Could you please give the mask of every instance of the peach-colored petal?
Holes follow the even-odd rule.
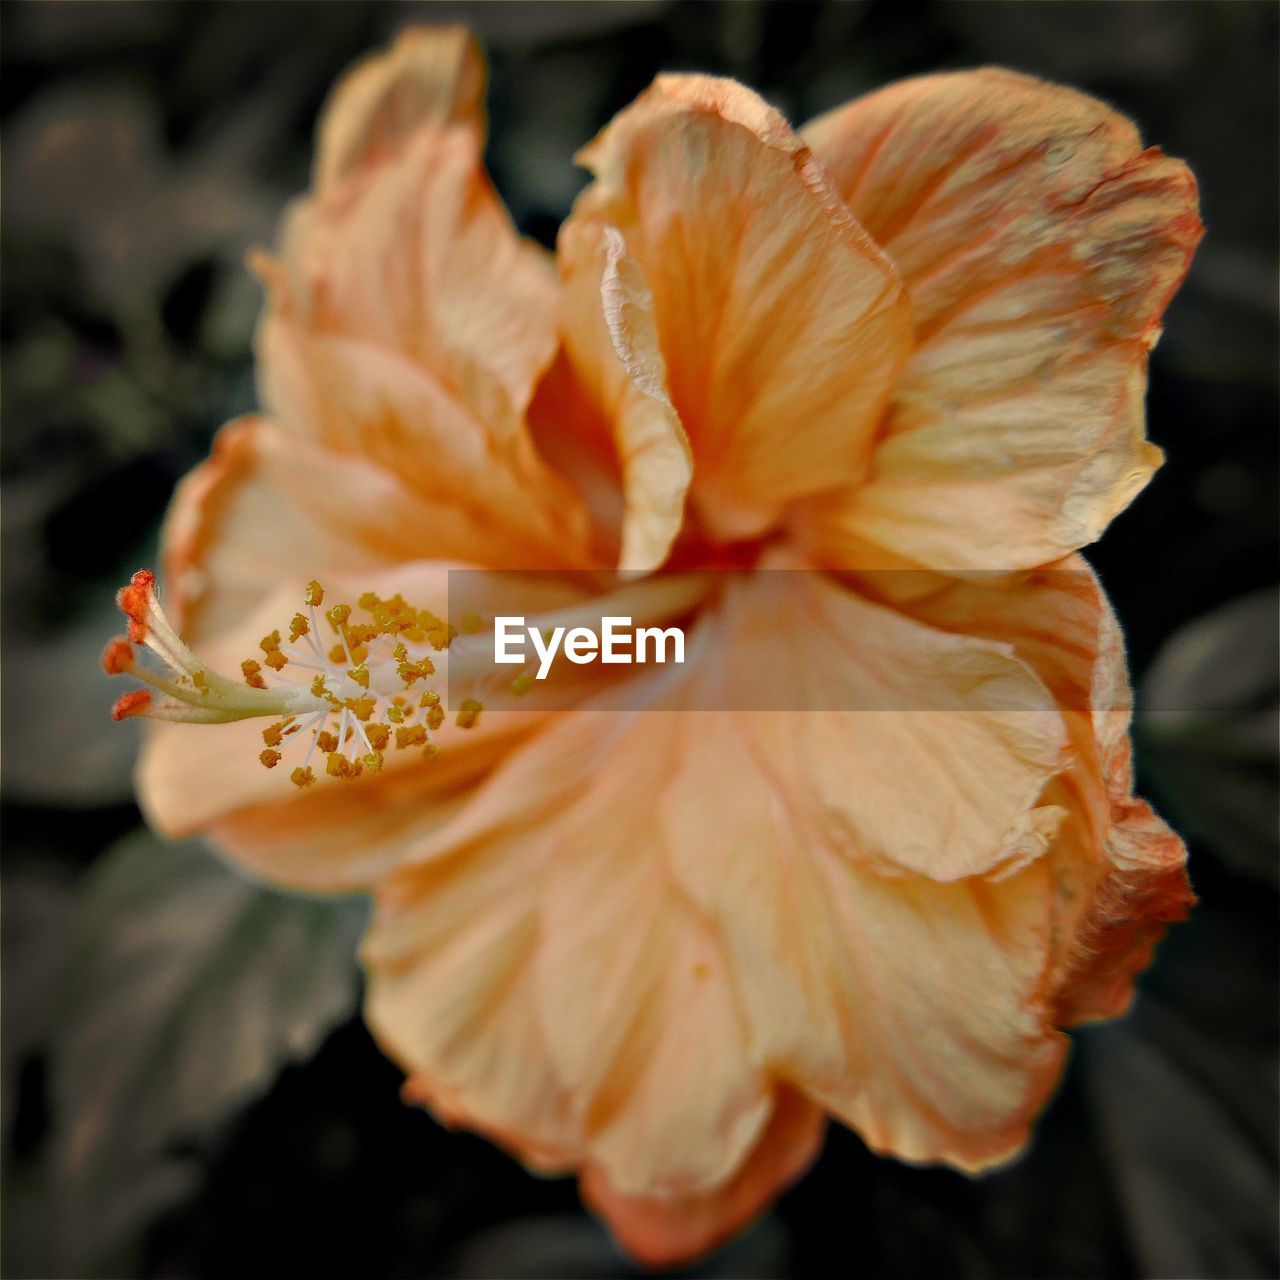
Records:
[[[586,525],[573,498],[540,463],[523,433],[503,444],[419,367],[388,350],[351,338],[314,332],[279,316],[263,334],[264,377],[270,382],[266,398],[282,421],[299,431],[301,439],[318,438],[326,448],[346,457],[376,462],[427,503],[451,509],[462,518],[463,557],[503,568],[545,568],[580,566],[587,562]]]
[[[1128,1006],[1136,977],[1149,962],[1152,949],[1169,924],[1185,917],[1194,899],[1187,880],[1185,846],[1144,802],[1134,797],[1128,733],[1132,701],[1119,629],[1106,597],[1088,565],[1078,555],[1016,581],[953,583],[898,604],[931,624],[1008,643],[1038,674],[1063,708],[1071,739],[1071,766],[1051,784],[1045,798],[1068,814],[1047,856],[1055,883],[1054,962],[1045,984],[1053,999],[1055,1023],[1064,1026],[1119,1014]],[[886,583],[912,575],[880,575],[873,580]]]
[[[539,899],[549,850],[544,811],[566,799],[566,783],[547,788],[545,775],[554,763],[526,751],[477,791],[463,814],[416,850],[419,860],[383,882],[376,894],[374,923],[363,950],[368,973],[366,1019],[383,1046],[410,1074],[409,1098],[432,1107],[446,1121],[479,1129],[541,1169],[567,1168],[578,1162],[581,1144],[579,1122],[568,1094],[554,1073],[539,1013],[536,985],[536,952],[539,942]]]
[[[802,569],[765,571],[741,577],[727,593],[714,640],[716,670],[702,671],[704,705],[743,706],[735,691],[767,688],[771,710],[736,717],[753,748],[780,773],[780,789],[793,807],[811,814],[814,834],[855,862],[897,875],[907,872],[942,881],[988,873],[1043,850],[1060,814],[1039,808],[1041,792],[1065,764],[1066,733],[1058,707],[1036,674],[1005,645],[932,628],[858,596],[822,574]]]
[[[599,1166],[589,1165],[581,1177],[581,1193],[588,1206],[604,1218],[621,1246],[642,1265],[653,1268],[672,1267],[695,1259],[721,1246],[751,1223],[777,1196],[809,1167],[820,1149],[826,1126],[824,1112],[792,1089],[781,1088],[778,1093],[770,1122],[741,1168],[727,1184],[701,1195],[680,1197],[628,1196],[616,1192]]]
[[[1132,124],[1093,98],[1007,71],[987,70],[907,80],[814,121],[803,133],[853,212],[893,260],[909,292],[917,327],[917,348],[895,387],[891,413],[869,483],[809,513],[806,533],[832,563],[851,565],[860,538],[930,567],[945,569],[1015,569],[1048,562],[1092,541],[1144,485],[1162,456],[1144,440],[1143,402],[1147,354],[1158,338],[1160,316],[1183,276],[1201,232],[1194,179],[1184,165],[1142,145]]]
[[[855,620],[867,650],[863,692],[935,702],[922,710],[795,714],[666,710],[573,712],[552,721],[510,756],[457,819],[417,852],[395,883],[446,874],[485,880],[505,849],[528,850],[519,878],[538,898],[538,934],[524,915],[513,925],[506,894],[467,910],[468,927],[506,956],[495,935],[509,933],[524,965],[533,964],[548,1077],[567,1093],[585,1158],[618,1196],[713,1196],[737,1177],[768,1119],[771,1092],[765,1066],[807,1090],[884,1150],[977,1168],[1018,1148],[1059,1067],[1063,1045],[1047,1025],[1042,983],[1050,958],[1051,908],[1043,838],[1027,846],[1025,820],[1061,761],[1061,722],[1038,681],[1003,648],[944,635],[866,604]],[[528,1133],[502,1080],[436,1042],[437,1006],[457,979],[407,917],[395,986],[406,994],[379,1019],[385,1038],[425,1094],[489,1133]],[[791,646],[783,663],[829,670],[832,656],[817,641],[800,655],[764,612],[769,642]],[[787,739],[795,721],[847,720],[858,732]],[[693,708],[715,674],[695,665],[674,681]],[[776,656],[754,634],[735,637],[758,673]],[[899,719],[938,717],[928,740],[895,737]],[[414,1040],[390,1041],[410,1008],[424,1010]],[[384,989],[383,952],[371,949],[371,993]],[[888,817],[915,808],[902,841]],[[725,616],[746,630],[745,614],[728,604]],[[708,806],[707,797],[727,794],[734,806]],[[456,870],[436,872],[456,848]],[[415,890],[414,911],[434,910]]]
[[[555,827],[555,849],[543,886],[539,998],[556,1072],[575,1095],[592,1157],[620,1193],[682,1195],[717,1187],[733,1176],[769,1118],[769,1087],[747,1054],[745,1032],[720,942],[672,882],[660,836],[651,819],[673,774],[670,743],[687,729],[684,712],[649,711],[617,721],[607,713],[581,712],[587,719],[550,734],[536,749],[553,749],[567,734],[585,734],[596,741],[594,782]]]
[[[543,1149],[554,1135],[580,1144],[579,1159],[599,1165],[616,1191],[633,1195],[702,1193],[731,1179],[759,1137],[771,1110],[771,1086],[752,1063],[722,950],[714,933],[675,888],[646,817],[671,768],[665,743],[684,721],[684,713],[581,710],[557,717],[498,769],[456,819],[423,845],[383,889],[368,951],[370,1019],[389,1049],[414,1077],[419,1092],[456,1117],[521,1148],[520,1136]],[[541,1029],[541,1050],[526,1062],[528,1093],[515,1094],[501,1046],[514,1037],[528,1050],[534,1024]],[[458,940],[441,943],[441,930]]]
[[[514,435],[536,380],[555,355],[555,271],[546,252],[519,237],[484,171],[473,137],[466,129],[427,129],[414,136],[394,160],[332,196],[314,198],[296,205],[284,222],[279,263],[263,262],[274,311],[284,311],[318,332],[341,334],[386,348],[418,364],[468,407],[491,432]]]
[[[284,583],[295,593],[317,574],[373,574],[409,560],[461,558],[485,547],[485,529],[465,506],[427,503],[390,472],[365,459],[338,454],[296,437],[265,418],[245,418],[225,426],[216,437],[211,456],[182,480],[167,517],[163,535],[166,607],[189,643],[200,644],[242,625]]]
[[[652,296],[642,270],[618,231],[597,220],[582,218],[566,226],[558,247],[564,285],[565,329],[568,352],[577,373],[581,393],[589,396],[611,428],[624,491],[618,564],[623,570],[648,570],[662,563],[682,525],[686,495],[692,473],[689,442],[670,398],[666,366],[654,320]]]
[[[792,765],[776,762],[743,731],[742,718],[726,714],[702,728],[681,762],[680,783],[670,788],[661,818],[679,877],[725,939],[755,1053],[782,1078],[790,1080],[859,1132],[872,1148],[908,1159],[978,1169],[1009,1157],[1024,1143],[1032,1120],[1057,1078],[1066,1044],[1049,1026],[1041,985],[1049,961],[1051,882],[1043,857],[1012,874],[942,882],[919,876],[888,876],[848,859],[823,830],[822,814],[805,807]],[[731,789],[736,801],[730,809],[708,807],[704,798]],[[874,740],[876,715],[863,713],[867,736]],[[849,792],[858,795],[858,771],[847,769]],[[914,803],[928,805],[928,793],[916,792]]]
[[[375,459],[435,501],[447,498],[514,532],[528,564],[573,560],[584,522],[573,494],[538,457],[523,421],[537,383],[556,355],[557,284],[549,254],[519,237],[482,167],[478,104],[482,81],[478,56],[463,32],[452,30],[405,35],[390,53],[359,68],[339,89],[322,128],[316,192],[296,205],[284,222],[278,260],[258,256],[270,298],[259,336],[260,391],[265,408],[285,426],[337,450]]]
[[[388,51],[368,57],[345,75],[329,99],[318,132],[314,179],[317,191],[328,191],[361,170],[392,158],[423,125],[468,124],[478,133],[477,146],[483,145],[485,68],[476,43],[464,27],[406,28]]]
[[[810,154],[773,110],[740,84],[706,77],[662,76],[634,105],[622,112],[580,156],[597,177],[575,207],[574,219],[597,218],[618,229],[652,293],[654,322],[667,369],[672,402],[689,437],[696,463],[691,498],[701,519],[721,539],[759,535],[793,499],[859,477],[892,379],[907,350],[908,324],[903,295],[892,268],[842,205]]]

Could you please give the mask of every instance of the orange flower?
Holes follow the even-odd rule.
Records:
[[[638,1259],[662,1264],[699,1254],[744,1225],[813,1160],[829,1113],[884,1153],[976,1171],[1015,1154],[1060,1074],[1068,1026],[1121,1013],[1162,929],[1190,904],[1181,843],[1130,789],[1127,676],[1112,610],[1077,553],[1137,494],[1161,458],[1142,436],[1146,357],[1201,231],[1192,176],[1096,100],[998,69],[908,80],[793,131],[749,89],[705,76],[663,76],[582,152],[593,175],[550,258],[516,236],[483,171],[482,64],[463,32],[413,31],[341,82],[322,121],[312,194],[288,215],[278,256],[258,264],[271,296],[260,334],[262,415],[231,424],[178,494],[164,537],[169,604],[201,671],[235,670],[247,653],[289,655],[278,634],[316,577],[338,598],[440,605],[449,566],[537,569],[547,609],[583,600],[618,565],[637,618],[689,617],[705,640],[676,676],[635,675],[634,709],[521,710],[429,725],[439,758],[392,752],[355,785],[322,777],[303,792],[288,787],[235,693],[216,728],[158,725],[139,769],[140,794],[152,823],[175,836],[200,830],[255,873],[308,891],[368,889],[377,909],[366,949],[369,1025],[410,1076],[405,1095],[494,1138],[539,1170],[580,1172],[583,1194]],[[714,709],[707,685],[764,680],[797,709],[815,684],[894,714]],[[673,572],[711,567],[806,568],[795,574],[745,574],[723,593]],[[324,723],[324,708],[265,681],[265,696]],[[372,722],[397,703],[374,670]],[[134,665],[117,645],[108,667]]]

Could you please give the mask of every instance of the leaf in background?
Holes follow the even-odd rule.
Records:
[[[111,706],[122,690],[103,674],[100,657],[106,641],[121,630],[121,616],[111,591],[80,601],[81,614],[59,632],[28,634],[17,626],[5,649],[5,663],[16,678],[3,682],[3,715],[9,723],[22,726],[23,749],[10,752],[5,761],[3,784],[5,798],[33,805],[50,805],[76,809],[128,802],[133,794],[132,774],[139,740],[138,729],[111,720]],[[60,690],[56,710],[49,708],[49,689]]]
[[[20,1260],[54,1274],[94,1274],[125,1261],[131,1236],[190,1187],[196,1167],[179,1149],[209,1135],[229,1113],[266,1089],[285,1062],[309,1055],[332,1026],[350,1014],[356,999],[355,948],[366,917],[363,903],[290,898],[243,879],[198,846],[165,846],[141,832],[116,844],[90,872],[74,914],[49,1045],[49,1096],[54,1128],[42,1174],[42,1211],[50,1217],[39,1237],[59,1250],[60,1257]]]
[[[1276,823],[1277,729],[1280,724],[1280,677],[1277,654],[1277,592],[1267,589],[1242,598],[1184,627],[1165,643],[1143,682],[1138,730],[1142,761],[1150,770],[1158,795],[1174,825],[1237,869],[1275,885],[1280,878],[1280,858]]]
[[[12,1143],[18,1113],[19,1077],[30,1055],[38,1051],[48,1033],[51,1021],[51,998],[61,963],[63,937],[75,898],[73,876],[55,862],[35,863],[28,860],[14,866],[11,849],[7,854],[4,875],[0,956],[6,978],[0,1020],[0,1107],[6,1144]]]
[[[1274,1155],[1265,1150],[1271,1135],[1258,1115],[1244,1124],[1226,1104],[1225,1097],[1196,1070],[1198,1063],[1178,1050],[1196,1042],[1195,1031],[1174,1012],[1149,1003],[1127,1022],[1094,1028],[1080,1038],[1089,1089],[1140,1275],[1154,1276],[1236,1277],[1274,1275],[1277,1264]],[[1269,1081],[1259,1092],[1264,1099],[1272,1091]]]

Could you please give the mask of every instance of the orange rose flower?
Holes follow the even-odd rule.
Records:
[[[369,891],[376,909],[366,948],[368,1024],[409,1076],[406,1093],[446,1120],[487,1133],[537,1170],[579,1173],[584,1197],[642,1262],[668,1264],[709,1249],[748,1222],[813,1160],[830,1114],[886,1155],[978,1171],[1017,1153],[1062,1071],[1068,1026],[1121,1013],[1158,937],[1190,904],[1182,844],[1132,791],[1125,664],[1112,611],[1078,553],[1140,490],[1161,459],[1143,435],[1146,358],[1200,234],[1194,179],[1099,101],[1000,69],[901,82],[821,118],[798,135],[750,89],[708,76],[663,76],[581,153],[594,178],[561,231],[556,262],[515,233],[483,170],[482,62],[464,32],[413,30],[339,84],[320,127],[312,193],[287,216],[277,255],[258,264],[270,292],[259,340],[262,415],[230,424],[179,491],[164,534],[169,628],[145,574],[123,593],[134,631],[171,669],[119,710],[210,723],[156,725],[138,772],[147,817],[171,836],[201,832],[254,874],[307,891]],[[633,709],[439,710],[422,691],[452,640],[438,618],[449,568],[539,569],[547,609],[622,590],[636,619],[691,618],[692,657],[676,675],[634,674]],[[877,712],[715,709],[702,697],[710,683],[765,680],[797,709],[815,682]],[[803,568],[799,574],[740,574],[732,591],[710,591],[694,572],[710,567]],[[329,765],[276,769],[295,730]],[[363,602],[330,634],[301,603]],[[139,671],[131,644],[115,643],[108,668]],[[315,673],[312,684],[276,682],[288,661]]]

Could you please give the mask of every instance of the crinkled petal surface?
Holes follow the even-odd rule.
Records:
[[[860,477],[892,380],[907,352],[909,327],[904,297],[893,268],[848,212],[806,148],[772,109],[740,84],[706,77],[663,76],[580,154],[597,179],[581,196],[566,230],[571,256],[578,221],[599,219],[618,232],[651,294],[653,323],[665,362],[671,398],[695,457],[691,498],[699,518],[721,539],[753,537],[772,524],[790,500]],[[592,345],[573,336],[578,326],[596,330],[599,304],[584,287],[579,305],[568,312],[569,351]]]
[[[1142,146],[1133,124],[1103,104],[1077,92],[1000,69],[906,80],[833,112],[808,126],[803,134],[855,216],[893,261],[910,296],[916,327],[916,348],[897,383],[869,482],[821,505],[809,535],[835,564],[860,564],[859,542],[878,544],[916,563],[939,569],[1019,569],[1050,562],[1093,541],[1147,481],[1162,456],[1143,439],[1146,356],[1158,337],[1160,317],[1183,276],[1201,232],[1194,179],[1184,164]]]
[[[475,92],[474,48],[451,30],[406,36],[390,54],[366,64],[337,94],[322,125],[318,188],[287,217],[278,258],[258,260],[270,297],[259,337],[261,397],[266,408],[283,426],[343,454],[376,461],[426,498],[470,510],[475,522],[505,526],[518,539],[507,567],[581,563],[584,522],[574,495],[538,457],[524,421],[536,384],[555,356],[557,295],[554,266],[543,250],[520,239],[483,169]]]
[[[1054,956],[1047,982],[1058,1026],[1120,1015],[1130,1003],[1136,978],[1149,962],[1153,948],[1170,923],[1184,918],[1194,900],[1188,881],[1184,843],[1132,791],[1129,733],[1132,699],[1118,624],[1096,577],[1082,558],[1074,556],[1009,582],[990,574],[985,580],[944,583],[930,575],[873,575],[866,581],[913,583],[896,605],[929,625],[1005,643],[1036,672],[1062,708],[1070,739],[1069,765],[1048,787],[1045,800],[1066,814],[1048,854],[1054,881]]]
[[[587,397],[601,421],[610,424],[611,440],[619,466],[624,506],[620,527],[619,568],[646,571],[663,563],[682,525],[692,468],[690,444],[671,399],[667,370],[656,326],[652,294],[639,264],[618,230],[598,219],[583,218],[566,225],[559,240],[559,256],[564,284],[565,340],[577,379],[572,392]]]
[[[419,1081],[424,1096],[446,1100],[444,1109],[524,1150],[529,1135],[556,1134],[561,1145],[576,1139],[575,1162],[593,1161],[621,1194],[698,1194],[732,1178],[768,1124],[772,1086],[748,1056],[745,1030],[718,938],[673,882],[658,832],[643,820],[655,790],[670,780],[670,754],[659,745],[681,726],[685,713],[669,711],[619,713],[585,710],[555,718],[477,791],[471,805],[382,887],[368,950],[370,1020],[383,1042]],[[530,1045],[529,1018],[541,1028],[541,1051],[519,1070],[495,1047],[511,1035]],[[456,1007],[458,1018],[496,1018],[487,1046],[475,1034],[452,1035],[446,1010]],[[471,984],[520,984],[520,999],[476,1001],[459,994]],[[447,878],[466,897],[463,911],[452,894],[424,889]],[[438,930],[455,940],[441,947]]]

